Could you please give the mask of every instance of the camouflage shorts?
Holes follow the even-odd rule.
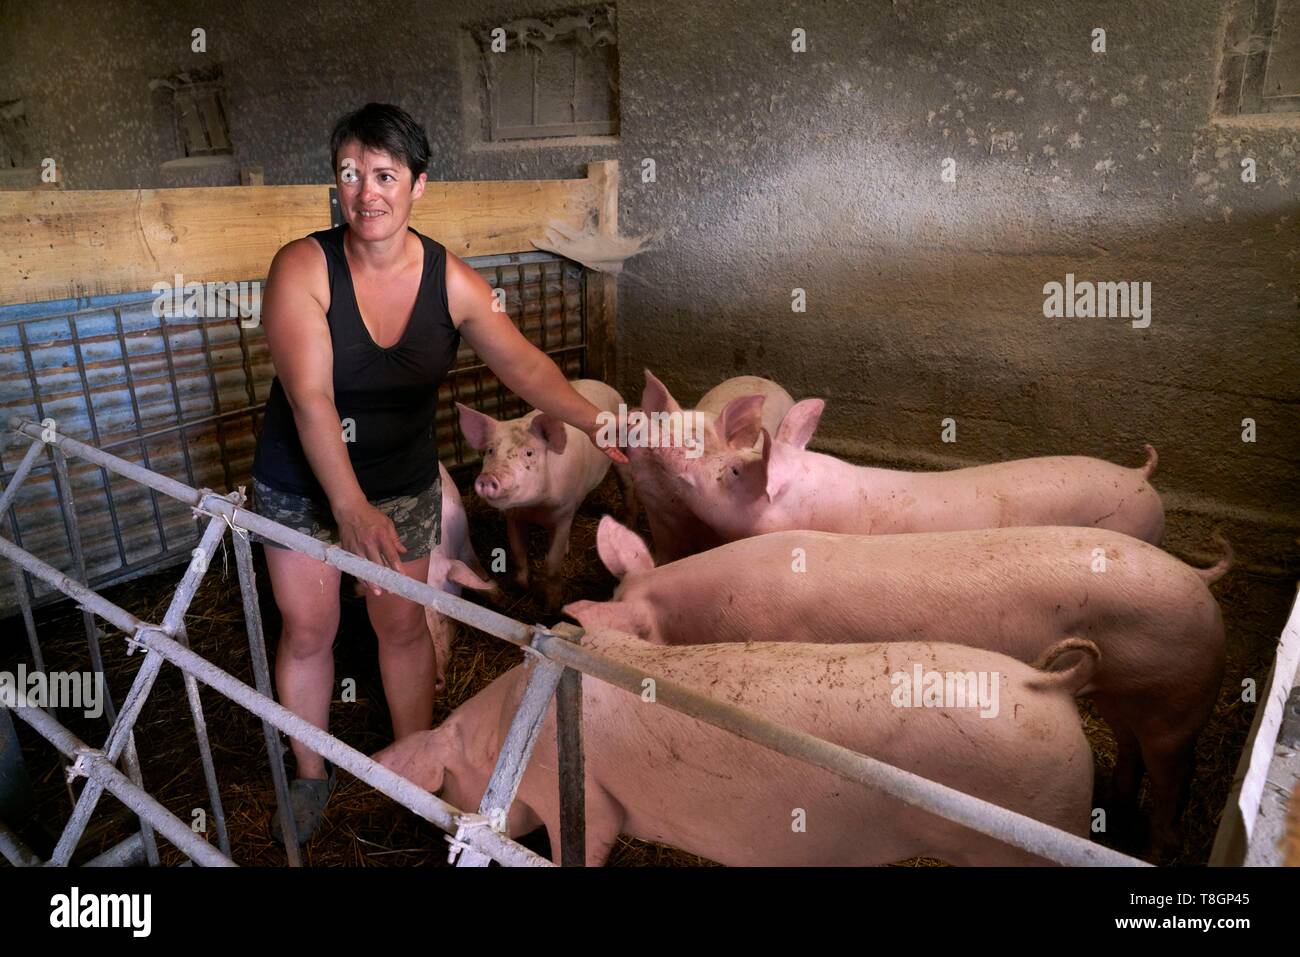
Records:
[[[400,541],[407,551],[401,554],[402,561],[408,562],[423,558],[430,553],[432,544],[441,540],[441,488],[440,479],[436,477],[433,483],[423,491],[413,495],[368,500],[393,521]],[[253,478],[253,512],[323,542],[338,544],[337,524],[327,504],[317,502],[310,498],[274,489]],[[252,540],[277,549],[286,547],[253,533]]]

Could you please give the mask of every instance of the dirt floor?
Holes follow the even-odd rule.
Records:
[[[1213,587],[1228,626],[1229,656],[1220,702],[1199,743],[1197,771],[1185,824],[1186,840],[1177,865],[1203,864],[1208,858],[1217,825],[1256,705],[1241,701],[1242,678],[1253,677],[1262,692],[1274,648],[1295,593],[1293,583],[1234,570]],[[342,773],[320,832],[306,850],[305,861],[312,866],[410,866],[446,864],[446,844],[440,831],[348,775]],[[274,799],[260,721],[210,690],[202,695],[235,861],[243,865],[283,866],[284,851],[269,839],[267,828]],[[166,664],[135,728],[147,789],[184,822],[209,804],[179,670]],[[333,701],[331,732],[366,754],[388,744],[390,727],[377,666],[375,640],[361,600],[350,598],[350,582],[345,576],[342,625],[336,643],[336,684],[349,677],[356,680],[356,702]],[[189,640],[195,650],[247,684],[253,683],[233,553],[218,553],[187,618]],[[582,509],[575,523],[565,574],[569,584],[567,600],[608,598],[615,583],[596,557],[594,537],[600,516],[619,512],[619,493],[612,475]],[[520,660],[516,647],[461,627],[448,672],[448,694],[435,704],[435,721]],[[71,796],[52,748],[21,722],[16,724],[36,793],[40,825],[53,836],[59,833],[71,810]],[[49,670],[85,668],[88,661],[81,614],[69,601],[37,611],[38,631]],[[160,621],[182,569],[178,568],[106,589],[105,597],[145,620]],[[133,815],[111,796],[104,795],[75,861],[88,859],[131,833]],[[699,865],[710,863],[668,847],[623,838],[608,863],[625,866]],[[120,633],[103,625],[111,634],[102,641],[114,701],[120,702],[144,656],[127,656]],[[501,514],[481,505],[472,494],[466,496],[475,545],[481,559],[506,538]],[[29,658],[20,618],[0,622],[0,668],[11,670]],[[1113,739],[1086,704],[1080,705],[1100,776],[1107,775],[1114,758]],[[279,623],[259,547],[255,549],[261,606],[272,656]],[[511,594],[497,610],[528,623],[548,621],[536,599]],[[107,723],[66,712],[60,717],[84,740],[98,747],[107,733]],[[177,865],[186,859],[162,839],[159,843],[164,864]],[[543,831],[523,842],[544,854],[547,849]],[[535,568],[545,547],[539,534],[532,543]],[[215,844],[214,823],[208,813],[209,839]],[[917,859],[906,864],[939,864]]]

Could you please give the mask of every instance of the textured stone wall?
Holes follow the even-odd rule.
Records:
[[[830,401],[815,445],[866,460],[930,466],[1053,453],[1092,454],[1136,465],[1144,440],[1160,449],[1158,483],[1173,509],[1170,541],[1195,555],[1212,523],[1223,523],[1249,564],[1295,569],[1300,416],[1297,412],[1297,274],[1300,263],[1300,119],[1228,125],[1211,120],[1227,1],[1026,3],[1021,0],[778,3],[626,0],[618,5],[622,133],[616,143],[477,147],[477,101],[466,94],[463,25],[547,10],[522,3],[221,4],[188,2],[88,5],[58,0],[35,4],[0,0],[0,101],[22,97],[40,154],[58,158],[68,189],[237,184],[240,166],[263,166],[267,184],[326,181],[328,131],[338,114],[370,99],[398,101],[427,125],[434,153],[431,179],[578,177],[591,159],[620,159],[622,231],[667,230],[659,248],[630,262],[620,290],[620,387],[635,396],[648,366],[688,401],[731,373],[770,374],[797,396],[822,395]],[[224,65],[235,156],[178,170],[158,129],[149,78],[215,61]],[[1043,318],[1044,285],[1070,273],[1079,280],[1151,283],[1151,325],[1139,329],[1123,318]],[[192,28],[207,29],[208,54],[190,52]],[[1241,182],[1240,161],[1256,160],[1257,183]],[[1092,28],[1106,29],[1107,52],[1090,50]],[[941,442],[941,421],[955,419],[957,442]],[[1257,442],[1242,442],[1242,419],[1256,420]],[[807,311],[791,311],[792,289],[806,290]],[[793,29],[806,30],[807,52],[791,51]],[[656,181],[642,182],[643,159],[655,160]],[[940,179],[947,158],[955,161],[956,182]]]

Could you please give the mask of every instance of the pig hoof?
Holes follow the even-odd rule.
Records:
[[[548,614],[558,614],[563,604],[563,587],[558,585],[552,586],[548,585],[544,590],[544,602],[545,608]]]

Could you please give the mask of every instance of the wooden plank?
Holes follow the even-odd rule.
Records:
[[[1292,802],[1300,792],[1300,748],[1293,737],[1277,740],[1267,772],[1252,833],[1242,862],[1243,866],[1284,866],[1284,852],[1288,849],[1288,818]],[[1300,686],[1294,688],[1288,700],[1288,707],[1300,714]]]
[[[275,251],[286,242],[328,225],[327,186],[293,186],[272,188],[234,187],[140,190],[33,192],[0,194],[0,232],[10,240],[0,248],[0,305],[149,290],[158,281],[171,283],[178,272],[187,282],[249,279],[264,276]]]
[[[1219,87],[1216,98],[1215,112],[1220,115],[1235,116],[1240,112],[1243,75],[1246,55],[1243,51],[1247,48],[1254,15],[1254,6],[1237,3],[1230,8],[1224,36],[1223,52],[1219,75]]]
[[[603,315],[603,294],[604,284],[601,275],[590,270],[585,270],[584,303],[586,329],[585,339],[587,346],[584,356],[583,377],[597,379],[616,386],[615,370],[608,366],[605,350],[605,329]]]
[[[8,240],[0,248],[0,305],[149,290],[159,281],[170,283],[178,272],[186,282],[224,281],[264,277],[275,252],[286,242],[329,226],[328,185],[261,187],[221,187],[151,190],[20,191],[0,194],[0,233]],[[552,220],[579,229],[593,219],[600,190],[592,180],[548,180],[544,181],[479,181],[430,183],[412,215],[411,224],[462,257],[533,250],[530,240],[539,236]]]
[[[1255,18],[1251,34],[1268,39],[1257,49],[1252,45],[1245,58],[1241,89],[1240,108],[1238,112],[1244,114],[1255,114],[1267,112],[1263,101],[1265,74],[1268,64],[1272,27],[1275,17],[1275,0],[1255,0]]]
[[[585,226],[595,214],[598,192],[597,183],[587,180],[429,182],[423,197],[412,212],[411,226],[444,244],[449,250],[463,257],[535,250],[530,240],[542,237],[546,225],[553,221],[575,227]]]
[[[582,733],[582,672],[565,667],[556,691],[556,714],[558,769],[560,800],[560,862],[564,867],[582,867],[586,865],[585,815],[585,768]],[[551,631],[570,641],[580,643],[583,631],[567,623],[557,623]]]
[[[1284,628],[1242,753],[1239,760],[1208,862],[1210,866],[1276,865],[1281,855],[1277,841],[1285,828],[1286,796],[1300,781],[1300,751],[1291,735],[1284,741],[1288,703],[1294,693],[1300,695],[1300,597],[1296,598]]]
[[[597,287],[592,300],[597,309],[588,313],[589,331],[588,363],[595,369],[600,370],[593,375],[611,383],[618,383],[621,371],[616,366],[617,275],[588,272],[588,285]],[[610,160],[588,164],[588,181],[596,188],[595,211],[597,232],[609,235],[618,235],[618,192],[619,170],[617,161]]]

